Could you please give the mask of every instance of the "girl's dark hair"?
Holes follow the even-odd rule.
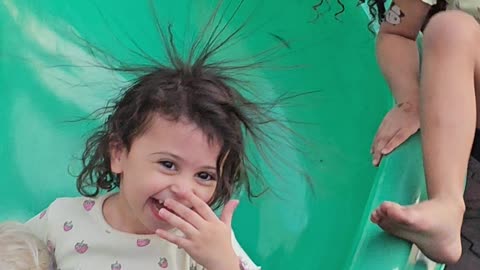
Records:
[[[372,18],[368,25],[369,30],[373,33],[373,25],[376,21],[380,24],[385,20],[385,16],[387,9],[385,5],[387,1],[385,0],[359,0],[358,5],[364,4],[366,1],[367,7],[368,5],[369,12]],[[423,25],[422,30],[426,25],[432,16],[441,11],[445,10],[447,6],[446,0],[438,0],[437,4],[433,5],[429,12]],[[334,15],[336,16],[340,14],[345,10],[344,5],[340,0],[336,0],[340,6],[340,10]],[[315,11],[325,2],[329,3],[328,0],[322,0],[317,4],[312,7]]]
[[[256,174],[256,169],[246,156],[246,139],[250,138],[257,144],[261,144],[265,134],[260,128],[261,124],[275,121],[270,115],[272,103],[255,103],[247,99],[237,88],[240,82],[232,74],[236,71],[251,68],[257,64],[249,64],[233,66],[230,61],[213,61],[212,57],[231,40],[243,28],[244,24],[223,39],[219,38],[227,27],[220,25],[212,25],[219,8],[219,4],[206,26],[190,49],[186,58],[182,59],[176,49],[171,25],[164,32],[156,16],[154,16],[157,29],[161,35],[169,64],[165,65],[154,60],[154,66],[137,68],[121,66],[111,66],[107,68],[119,71],[141,72],[132,84],[121,92],[118,97],[112,100],[104,107],[93,113],[96,119],[105,118],[104,122],[88,139],[81,159],[83,167],[77,178],[77,190],[84,196],[96,196],[103,190],[109,191],[120,186],[120,176],[111,171],[110,148],[113,143],[117,143],[129,150],[134,140],[148,129],[152,117],[158,115],[172,121],[187,120],[199,127],[207,136],[210,141],[219,141],[221,148],[217,161],[217,186],[211,204],[218,207],[228,201],[239,186],[243,185],[249,197],[255,196],[248,178]],[[209,28],[213,29],[206,40],[201,40]],[[102,52],[90,44],[88,44],[90,50],[97,53]]]

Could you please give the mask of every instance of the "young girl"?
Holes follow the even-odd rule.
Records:
[[[458,260],[461,255],[461,239],[460,232],[465,205],[463,199],[464,181],[475,129],[480,123],[476,118],[478,107],[476,101],[479,96],[480,69],[480,28],[477,21],[480,17],[480,0],[452,0],[448,2],[432,0],[395,0],[385,15],[380,12],[382,22],[377,41],[377,55],[380,66],[398,104],[385,118],[378,132],[372,148],[374,164],[378,164],[382,155],[387,154],[421,127],[425,170],[429,199],[416,205],[404,207],[387,201],[372,213],[371,220],[390,233],[414,242],[429,257],[440,262],[452,263]],[[447,6],[448,11],[439,13],[431,18],[424,31],[423,58],[420,72],[419,56],[416,41],[418,35],[432,9],[432,5]],[[370,5],[383,6],[384,1],[370,1]]]
[[[250,193],[247,170],[248,161],[245,155],[246,135],[251,136],[258,144],[261,133],[258,123],[272,122],[265,111],[254,103],[247,100],[232,86],[235,81],[227,73],[236,67],[225,68],[209,59],[218,51],[218,44],[224,44],[232,35],[224,41],[211,39],[205,44],[195,43],[187,60],[182,60],[174,47],[166,46],[171,66],[159,65],[141,76],[115,100],[101,110],[106,118],[105,122],[87,141],[83,157],[83,168],[77,179],[77,190],[86,197],[57,199],[43,212],[29,221],[28,226],[54,250],[59,269],[115,269],[180,269],[185,270],[199,269],[218,270],[259,269],[242,249],[236,240],[231,228],[232,216],[239,201],[231,200],[232,195],[243,184]],[[212,209],[223,205],[223,211],[219,219]],[[110,191],[118,186],[119,191],[97,196],[103,191]],[[205,47],[200,52],[195,49]]]
[[[7,222],[0,224],[0,269],[19,270],[52,270],[56,269],[54,260],[47,247],[44,243],[30,232],[24,224],[13,222]]]

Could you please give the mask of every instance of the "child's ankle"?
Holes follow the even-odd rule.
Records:
[[[461,211],[459,212],[464,213],[466,209],[466,206],[463,197],[457,198],[459,197],[454,197],[448,196],[446,197],[437,197],[429,199],[432,201],[437,201],[437,202],[442,204],[443,205],[448,206],[455,209],[456,210]]]

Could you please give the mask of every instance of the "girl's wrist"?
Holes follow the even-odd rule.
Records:
[[[402,101],[404,102],[398,102],[396,105],[397,107],[402,109],[407,112],[411,112],[413,111],[418,112],[419,110],[419,104],[416,102],[406,101]]]
[[[221,256],[225,259],[210,268],[207,268],[207,270],[243,270],[241,266],[241,262],[238,256],[234,253],[232,255],[226,256]]]

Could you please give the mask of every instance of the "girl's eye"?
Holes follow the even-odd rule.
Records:
[[[169,161],[160,161],[159,163],[164,167],[169,170],[175,170],[176,168],[174,163]]]
[[[201,172],[197,174],[197,177],[203,181],[215,181],[215,177],[209,173],[205,172]]]

